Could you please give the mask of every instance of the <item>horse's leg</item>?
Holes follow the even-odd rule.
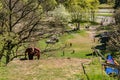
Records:
[[[33,60],[33,55],[29,54],[29,56],[28,54],[29,60]]]
[[[37,57],[39,61],[40,58],[40,54],[38,52]]]
[[[40,58],[40,55],[37,56],[39,61]]]

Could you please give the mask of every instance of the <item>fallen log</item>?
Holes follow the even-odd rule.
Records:
[[[107,63],[102,63],[103,66],[108,66],[113,68],[117,68],[120,72],[120,65],[111,64]]]

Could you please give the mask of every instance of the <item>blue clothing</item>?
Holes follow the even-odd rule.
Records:
[[[109,67],[108,67],[104,69],[106,70],[105,71],[108,75],[112,73],[113,73],[117,75],[119,73],[118,69]]]
[[[116,76],[119,72],[118,69],[110,67],[106,67],[105,70],[105,71],[108,75],[112,73],[116,74]],[[108,55],[107,58],[107,63],[114,64],[115,64],[112,56],[110,55]]]
[[[108,55],[107,58],[107,63],[114,64],[114,61],[112,56],[110,55]]]

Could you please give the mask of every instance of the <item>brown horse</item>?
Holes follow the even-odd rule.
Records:
[[[33,60],[33,57],[36,56],[37,56],[38,61],[40,58],[40,50],[38,48],[34,48],[30,47],[32,48],[27,48],[25,52],[25,59],[28,53],[28,56],[29,60]],[[27,53],[27,54],[26,55],[26,53]]]

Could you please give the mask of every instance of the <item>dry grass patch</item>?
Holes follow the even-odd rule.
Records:
[[[33,60],[29,61],[28,60],[24,61],[18,61],[20,60],[13,61],[8,64],[7,68],[9,68],[9,75],[7,76],[9,80],[63,80],[74,79],[76,78],[75,74],[79,74],[83,72],[82,70],[81,63],[89,64],[92,61],[88,59],[75,59],[77,58],[67,59],[61,58],[57,59],[49,58],[50,59],[40,60],[35,60],[31,61]]]

